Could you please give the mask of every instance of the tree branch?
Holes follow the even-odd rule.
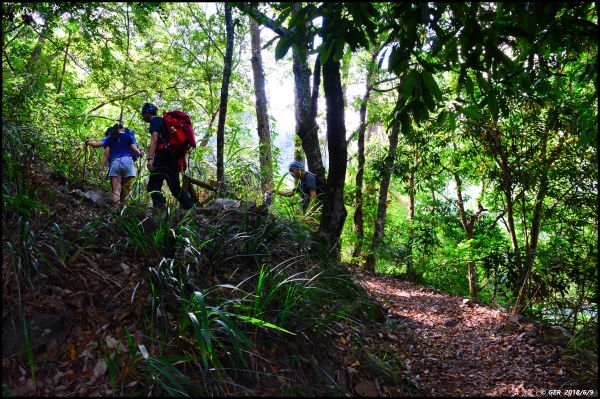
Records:
[[[399,77],[391,77],[393,78],[384,79],[380,81],[372,83],[370,86],[374,89],[372,86],[378,85],[384,83],[396,80]]]
[[[139,94],[147,92],[147,91],[148,90],[144,89],[135,92],[126,96],[122,96],[113,98],[106,101],[100,104],[84,114],[81,115],[76,118],[80,118],[85,117],[89,115],[93,112],[99,109],[108,104],[118,101],[122,101],[132,97]]]
[[[388,92],[396,90],[400,88],[400,85],[387,89],[380,89],[373,87],[371,87],[371,90],[378,92]]]
[[[12,72],[16,75],[17,73],[13,67],[9,59],[8,54],[4,51],[3,50],[3,54],[7,62],[7,64]]]
[[[187,5],[191,14],[207,36],[209,40],[221,55],[224,60],[225,56],[224,54],[214,41],[212,37],[209,32],[205,29],[203,25],[193,11],[190,5],[188,3]]]
[[[267,27],[280,36],[284,36],[289,37],[293,33],[293,29],[289,30],[279,24],[254,7],[249,7],[244,4],[238,4],[237,7],[241,12],[253,18],[262,25]]]
[[[50,38],[46,36],[39,32],[32,26],[32,28],[39,36],[44,38],[48,40],[55,48],[56,49],[63,52],[72,60],[75,65],[87,73],[90,74],[90,72],[85,68],[79,65],[74,57],[70,54],[62,47],[58,45]]]
[[[220,103],[219,103],[216,108],[213,114],[212,114],[210,122],[207,128],[205,136],[202,139],[199,146],[202,147],[206,147],[206,144],[207,145],[211,135],[212,135],[212,128],[215,120],[220,110]]]
[[[2,32],[3,36],[15,30],[24,25],[25,22],[21,22],[21,23],[15,26],[14,27]]]
[[[24,29],[26,27],[23,27],[9,40],[4,44],[2,50],[4,51],[13,40],[19,36]],[[20,26],[24,23],[20,23],[22,24],[18,26]]]

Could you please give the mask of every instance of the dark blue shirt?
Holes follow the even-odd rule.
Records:
[[[303,211],[307,209],[310,203],[310,189],[317,191],[317,182],[315,176],[310,173],[305,172],[303,176],[300,180],[299,190],[301,197]]]
[[[132,139],[133,143],[137,148],[137,143],[134,131],[129,129],[125,128],[125,133],[123,134],[130,136]],[[104,147],[107,147],[106,142],[107,144],[107,140],[109,137],[111,128],[110,127],[107,131],[106,137],[101,140],[104,144]],[[130,147],[130,154],[133,160],[137,160],[138,156]],[[113,156],[112,151],[109,154],[109,162],[112,161]]]
[[[134,139],[129,135],[123,133],[116,139],[111,138],[110,136],[103,139],[104,147],[110,147],[109,158],[109,162],[116,158],[123,157],[131,157],[131,144],[134,144]]]
[[[153,116],[150,122],[149,131],[151,135],[154,132],[158,132],[158,136],[159,143],[166,143],[168,139],[168,135],[165,123],[163,117]]]

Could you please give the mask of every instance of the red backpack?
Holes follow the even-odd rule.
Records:
[[[189,115],[179,110],[172,110],[174,111],[163,112],[163,117],[167,131],[169,134],[169,141],[159,145],[159,149],[166,147],[170,148],[173,153],[179,160],[180,171],[185,171],[186,168],[185,157],[189,150],[196,147],[196,141],[194,132]]]

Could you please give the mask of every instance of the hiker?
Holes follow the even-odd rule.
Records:
[[[134,131],[124,127],[121,123],[118,123],[119,133],[124,134],[131,136],[133,143],[137,148],[137,143]],[[131,184],[127,184],[121,186],[121,198],[128,198],[131,188]],[[110,149],[104,145],[104,151],[102,163],[103,167],[109,159],[109,153]],[[114,126],[111,126],[106,129],[105,137],[101,140],[105,145],[112,131]],[[130,149],[130,153],[133,161],[135,162],[138,158],[137,153]],[[141,156],[145,155],[144,154],[144,150],[140,148]],[[102,173],[101,172],[99,177],[102,179],[103,178]],[[138,171],[139,174],[139,168]],[[108,172],[107,175],[108,178]]]
[[[294,161],[290,163],[288,168],[290,173],[294,176],[294,183],[295,189],[290,191],[285,191],[277,190],[277,195],[278,194],[283,196],[292,197],[297,190],[300,193],[303,212],[305,212],[309,209],[313,209],[315,203],[317,199],[318,189],[317,177],[313,174],[307,171],[305,171],[304,166],[301,162]],[[272,194],[276,191],[275,189],[271,189],[266,192]]]
[[[110,135],[99,141],[92,141],[86,139],[85,144],[95,148],[104,147],[106,148],[102,163],[98,171],[101,179],[107,160],[109,161],[109,170],[108,175],[110,179],[112,190],[112,201],[114,206],[129,199],[131,181],[136,175],[132,156],[132,152],[139,156],[143,155],[137,147],[131,135],[125,133],[123,126],[119,124],[115,124],[110,131]]]
[[[145,103],[141,111],[143,120],[149,124],[149,131],[151,135],[150,146],[147,159],[147,168],[151,173],[148,181],[147,190],[151,195],[154,208],[164,208],[166,205],[166,200],[161,191],[163,183],[165,179],[172,194],[180,203],[183,209],[191,209],[194,205],[193,199],[186,191],[182,190],[179,179],[180,161],[168,147],[169,137],[163,117],[157,116],[157,107],[150,103]]]

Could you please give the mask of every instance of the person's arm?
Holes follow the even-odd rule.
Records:
[[[94,148],[104,147],[104,142],[102,141],[91,141],[88,139],[86,139],[85,142],[85,144],[90,146]]]
[[[295,191],[296,190],[287,191],[272,189],[268,190],[267,192],[271,193],[269,194],[273,194],[275,193],[279,195],[288,197],[292,197]]]
[[[158,132],[155,131],[151,133],[150,147],[147,159],[147,164],[148,170],[151,170],[153,166],[153,162],[157,146],[158,138]]]
[[[134,145],[137,147],[137,142],[135,134],[136,133],[132,130],[128,130],[130,136],[132,140]],[[143,149],[139,149],[139,156],[142,157],[144,156],[144,149],[142,148]]]
[[[110,151],[110,147],[106,147],[104,150],[103,157],[100,168],[98,170],[99,177],[102,178],[103,176],[103,172],[107,163],[109,156]]]
[[[130,146],[131,150],[139,156],[141,157],[142,156],[142,152],[138,149],[135,143],[132,143]]]
[[[317,191],[313,189],[309,189],[310,200],[309,205],[307,209],[312,209],[317,197]]]
[[[282,196],[291,197],[293,196],[294,192],[295,191],[285,191],[277,190],[277,194]]]

